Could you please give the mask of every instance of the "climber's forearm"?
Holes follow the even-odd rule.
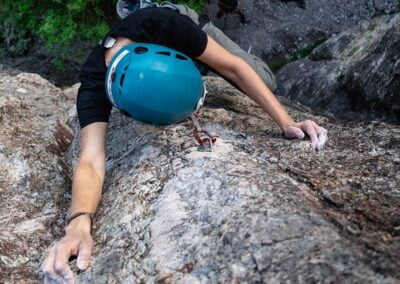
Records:
[[[98,204],[100,200],[104,178],[104,171],[100,170],[96,170],[92,164],[83,161],[78,164],[75,171],[72,189],[72,195],[71,214],[78,212],[95,212]]]
[[[282,106],[258,75],[244,60],[226,50],[212,38],[208,36],[207,41],[206,49],[197,59],[209,66],[223,76],[232,81],[244,92],[255,101],[273,118],[283,131],[286,131],[289,125],[293,124],[294,122],[286,112]]]
[[[81,134],[81,152],[79,160],[74,173],[72,188],[72,202],[69,214],[74,214],[78,212],[89,212],[94,213],[96,210],[100,200],[105,173],[105,139],[107,127],[107,123],[101,122],[96,122],[88,125],[83,128]],[[73,227],[77,224],[85,221],[85,228],[90,222],[88,215],[82,215],[74,219],[73,219],[68,227]]]
[[[104,172],[95,169],[90,163],[84,162],[79,162],[75,171],[72,189],[72,199],[70,211],[71,215],[78,212],[95,212],[99,203],[101,196],[104,177]],[[75,229],[82,230],[90,232],[91,226],[89,217],[86,215],[81,215],[71,221],[66,230]]]
[[[287,113],[281,104],[253,69],[245,61],[240,58],[236,58],[237,62],[233,66],[233,71],[229,75],[231,80],[240,87],[243,92],[244,92],[262,107],[275,121],[284,132],[288,126],[294,123],[292,119]]]

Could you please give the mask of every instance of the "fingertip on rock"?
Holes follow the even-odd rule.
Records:
[[[87,269],[89,265],[89,262],[86,260],[82,260],[78,259],[77,264],[78,269],[83,271]]]

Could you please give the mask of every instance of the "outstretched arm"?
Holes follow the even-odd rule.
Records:
[[[101,122],[97,122],[88,125],[82,129],[81,154],[74,174],[72,190],[72,202],[70,212],[72,214],[79,212],[95,212],[100,199],[105,173],[105,140],[107,123]],[[45,283],[52,283],[53,279],[61,283],[74,283],[75,281],[73,273],[69,266],[68,261],[71,256],[78,256],[77,265],[80,270],[84,270],[88,267],[91,255],[93,245],[93,241],[91,235],[91,219],[86,215],[82,215],[72,220],[65,229],[66,235],[56,244],[52,247],[49,255],[43,263],[42,268],[45,275]]]
[[[242,59],[232,54],[221,46],[210,37],[208,37],[208,42],[205,51],[197,58],[200,60],[221,74],[221,75],[235,83],[242,91],[250,97],[266,111],[275,121],[279,126],[287,138],[296,138],[303,139],[306,133],[310,136],[312,149],[322,149],[327,138],[327,131],[312,121],[308,120],[301,122],[296,122],[289,116],[280,103],[269,89],[263,82],[254,70]]]

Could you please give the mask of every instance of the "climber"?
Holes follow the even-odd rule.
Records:
[[[117,24],[92,51],[84,64],[80,74],[81,86],[78,92],[77,105],[78,115],[81,128],[81,152],[74,174],[72,186],[72,201],[64,237],[52,247],[42,266],[45,283],[75,283],[75,277],[69,265],[70,256],[77,256],[77,266],[80,271],[88,268],[93,248],[93,240],[91,235],[92,219],[99,202],[105,175],[105,145],[107,124],[112,104],[124,111],[125,103],[117,98],[115,82],[123,83],[131,74],[122,75],[118,70],[135,73],[133,66],[139,64],[137,68],[144,68],[142,79],[151,70],[138,60],[130,60],[126,52],[132,52],[138,47],[148,49],[144,53],[150,60],[155,60],[153,56],[159,48],[166,48],[160,52],[174,54],[174,58],[166,70],[170,70],[182,62],[175,60],[178,55],[205,65],[235,84],[273,118],[286,138],[303,139],[307,134],[311,139],[311,148],[322,149],[327,138],[327,131],[310,120],[295,122],[286,112],[270,90],[276,88],[274,79],[257,59],[250,55],[242,59],[243,51],[231,42],[208,22],[196,21],[196,14],[187,8],[178,5],[178,11],[168,8],[150,7],[132,12]],[[196,91],[190,104],[194,104],[203,97],[202,85],[198,83],[197,75],[193,75],[193,81],[191,85]],[[166,72],[172,85],[176,76]],[[191,66],[186,73],[198,73]],[[168,56],[158,56],[163,60],[173,59]],[[190,114],[192,110],[177,119],[177,121]],[[191,17],[182,14],[181,10],[190,13]],[[164,80],[163,75],[158,73],[159,80]],[[141,119],[152,119],[156,114]],[[220,44],[221,38],[227,49]],[[127,87],[137,88],[129,83]],[[136,49],[138,56],[132,55],[138,57],[141,51]],[[182,82],[182,78],[177,78],[176,81]],[[125,92],[121,86],[121,92]],[[148,95],[159,95],[153,93]]]
[[[157,7],[164,7],[175,11],[183,15],[187,16],[210,37],[214,39],[217,43],[230,52],[246,61],[256,72],[267,86],[269,87],[271,91],[275,91],[276,87],[276,81],[274,75],[266,63],[258,57],[250,53],[245,51],[238,45],[229,38],[211,22],[206,14],[199,15],[193,10],[184,5],[177,5],[167,1],[163,1],[161,5],[151,0],[119,0],[117,4],[117,13],[121,19],[126,17],[135,11],[142,8]],[[200,71],[205,76],[210,69],[200,62],[196,62]],[[224,8],[219,7],[220,11],[224,11],[224,13],[228,13],[228,9],[231,13],[233,8],[237,8],[232,2],[230,7]],[[220,0],[221,3],[226,6],[232,0]]]

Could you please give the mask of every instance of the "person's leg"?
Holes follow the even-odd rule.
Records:
[[[175,4],[172,5],[177,8],[180,14],[185,15],[192,19],[193,22],[197,25],[199,25],[199,16],[197,12],[185,5]],[[163,5],[162,5],[162,7],[167,7]]]
[[[275,76],[268,66],[263,60],[256,56],[245,51],[228,37],[219,29],[213,25],[211,21],[207,20],[205,24],[201,23],[199,16],[195,11],[191,9],[184,5],[175,5],[179,11],[179,13],[188,16],[198,25],[200,25],[203,31],[217,42],[226,49],[237,56],[241,57],[244,60],[254,69],[264,82],[271,90],[271,91],[275,91],[277,87],[276,82]],[[204,75],[204,72],[201,73]]]

